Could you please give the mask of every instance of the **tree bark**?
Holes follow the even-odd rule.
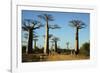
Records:
[[[57,52],[57,42],[55,40],[55,52]]]
[[[75,41],[76,45],[75,54],[77,55],[79,52],[79,36],[78,38],[79,32],[78,34],[79,29],[77,27],[76,30],[76,43]]]
[[[32,52],[33,40],[33,34],[32,29],[29,30],[29,34],[28,47],[28,54],[31,54]]]
[[[45,32],[45,41],[44,50],[44,54],[47,54],[48,56],[49,52],[49,28],[48,24],[48,20],[47,18],[45,29],[46,29]]]

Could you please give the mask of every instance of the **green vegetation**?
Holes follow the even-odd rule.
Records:
[[[80,54],[87,55],[85,56],[90,56],[90,43],[87,42],[83,44],[80,49]]]

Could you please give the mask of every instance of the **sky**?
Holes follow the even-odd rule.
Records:
[[[50,12],[46,11],[42,11],[26,10],[22,10],[22,20],[27,19],[39,20],[40,21],[45,25],[45,21],[42,19],[40,19],[36,16],[44,14],[47,13],[45,14],[50,14],[54,17],[54,21],[50,21],[49,23],[50,25],[55,24],[59,25],[61,28],[59,29],[50,29],[50,32],[49,33],[54,35],[54,36],[59,38],[61,40],[59,41],[58,42],[58,46],[62,48],[66,48],[67,47],[66,43],[69,42],[69,48],[74,49],[75,47],[75,28],[74,28],[70,26],[69,25],[69,21],[74,20],[80,20],[85,23],[87,27],[83,29],[80,29],[79,32],[79,41],[80,47],[81,47],[83,43],[88,42],[89,42],[90,38],[90,14],[88,13],[84,13],[68,12],[55,12],[51,11],[53,12],[48,11]],[[40,36],[38,37],[37,46],[39,47],[43,47],[44,43],[44,39],[43,35],[45,34],[45,27],[42,27],[42,28],[35,30],[36,34]],[[27,32],[22,31],[22,41],[25,40],[23,41],[27,41],[24,37],[23,39],[23,34]],[[51,41],[50,44],[51,46]],[[34,42],[33,43],[34,45]]]

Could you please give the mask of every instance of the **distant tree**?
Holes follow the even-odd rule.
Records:
[[[33,41],[34,39],[34,49],[36,49],[36,44],[38,40],[39,39],[34,38]]]
[[[24,43],[24,45],[26,46],[25,50],[26,48],[25,52],[27,53],[28,49],[28,42],[27,44],[28,37],[28,33],[24,33],[22,37],[22,43]],[[23,41],[23,39],[24,39],[24,40]],[[25,45],[25,44],[26,44],[27,45]],[[23,48],[22,49],[23,51]]]
[[[38,17],[46,21],[45,28],[45,32],[46,30],[45,35],[45,41],[44,50],[44,54],[47,54],[48,56],[49,52],[49,31],[50,27],[52,29],[60,28],[59,27],[58,25],[49,25],[49,21],[53,21],[54,19],[52,15],[48,14],[41,14],[43,15],[38,15]]]
[[[66,45],[67,45],[67,49],[69,49],[69,42],[67,42]]]
[[[33,38],[34,44],[34,49],[36,49],[37,45],[36,45],[38,40],[38,36],[36,35],[35,34]]]
[[[25,19],[25,21],[24,19],[22,25],[23,23],[22,28],[24,31],[28,31],[29,35],[28,40],[28,54],[32,53],[33,40],[34,32],[37,28],[38,29],[44,25],[41,25],[39,21],[29,19]]]
[[[57,52],[57,43],[59,40],[59,38],[57,37],[53,37],[52,40],[54,42],[55,48],[55,52]]]
[[[76,46],[75,52],[77,56],[78,52],[79,54],[79,35],[78,37],[79,33],[79,29],[85,28],[86,26],[87,25],[83,22],[79,20],[73,20],[69,22],[71,27],[77,28],[76,29],[76,37],[75,38],[76,42],[75,40]]]

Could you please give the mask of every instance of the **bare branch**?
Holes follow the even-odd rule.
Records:
[[[51,21],[53,21],[54,20],[52,15],[48,14],[41,14],[43,15],[38,15],[38,17],[45,20],[46,22],[46,20]]]
[[[41,14],[42,15],[38,15],[39,18],[46,20],[45,16]]]
[[[57,37],[53,37],[52,40],[52,41],[56,42],[61,40]]]
[[[53,34],[49,34],[49,38],[53,37]],[[45,38],[45,35],[42,36]]]
[[[49,38],[53,37],[53,34],[49,34]]]
[[[23,32],[24,31],[28,31],[27,27],[23,26],[22,27]]]
[[[38,28],[45,26],[41,24],[38,25],[33,28],[35,30],[36,29],[40,29]]]
[[[33,39],[34,41],[38,41],[38,39],[34,38]]]
[[[38,38],[39,36],[35,34],[33,37],[34,38]]]
[[[54,29],[60,29],[61,27],[56,24],[54,25],[49,25],[49,28]]]
[[[52,15],[48,14],[44,14],[47,18],[49,21],[54,21],[54,19]]]
[[[86,24],[80,20],[73,20],[69,22],[70,24],[70,26],[75,27],[77,27],[79,29],[85,28],[86,26]]]

